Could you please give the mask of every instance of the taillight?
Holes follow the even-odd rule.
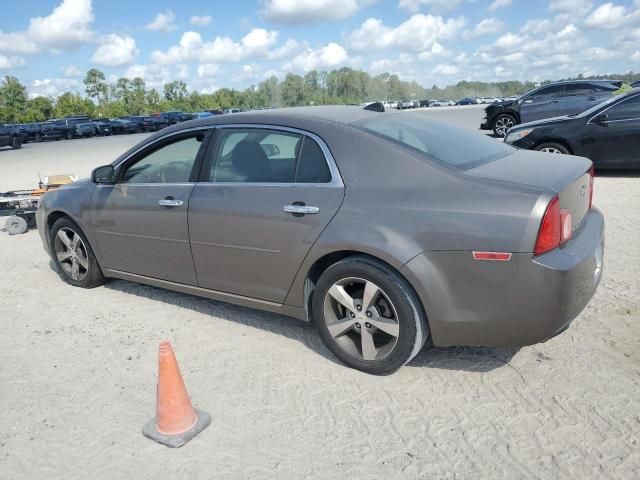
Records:
[[[568,210],[560,208],[559,196],[555,196],[549,204],[542,220],[535,247],[533,252],[536,256],[550,251],[558,247],[570,239],[572,235],[572,217]]]
[[[595,174],[594,170],[594,166],[592,165],[588,172],[590,176],[589,193],[589,209],[591,209],[593,204],[594,181]]]

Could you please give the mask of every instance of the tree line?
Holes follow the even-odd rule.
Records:
[[[83,80],[84,96],[79,92],[66,92],[56,97],[41,97],[29,98],[28,89],[15,76],[5,76],[0,85],[0,121],[7,123],[41,122],[48,119],[74,115],[111,118],[127,115],[138,115],[164,111],[179,110],[187,112],[233,108],[248,109],[271,107],[330,104],[356,104],[368,101],[443,99],[457,100],[468,97],[503,96],[519,95],[536,87],[537,83],[516,81],[493,82],[461,81],[456,84],[441,88],[435,85],[428,89],[415,82],[402,81],[396,74],[385,73],[373,76],[366,72],[345,67],[330,71],[311,71],[303,75],[289,73],[281,80],[275,76],[242,90],[222,88],[212,93],[190,92],[185,81],[177,80],[165,84],[160,92],[157,88],[148,88],[143,78],[120,78],[114,83],[108,82],[104,73],[97,69],[90,69]],[[640,79],[640,73],[629,72],[625,74],[613,74],[598,77],[622,80],[628,84]],[[585,77],[579,76],[574,79],[587,79],[596,77]]]

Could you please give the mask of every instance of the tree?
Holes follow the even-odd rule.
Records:
[[[304,96],[304,81],[302,77],[298,75],[289,73],[286,76],[282,84],[282,100],[285,106],[294,106],[303,104]]]
[[[94,116],[95,110],[95,105],[90,99],[84,98],[77,94],[73,94],[69,92],[66,92],[58,97],[54,111],[56,117],[61,117],[77,115],[83,115]]]
[[[27,108],[24,117],[20,120],[23,122],[42,122],[52,117],[54,109],[53,108],[53,103],[51,99],[47,97],[35,97],[27,102]]]
[[[179,80],[168,83],[164,85],[164,96],[166,100],[171,101],[183,100],[187,95],[187,84],[183,81]]]
[[[139,115],[145,112],[146,108],[146,85],[144,80],[139,77],[135,77],[131,82],[131,88],[129,93],[128,106],[130,113],[135,115]]]
[[[6,76],[0,85],[0,118],[9,123],[19,122],[26,112],[27,100],[27,88],[19,82],[17,78],[13,76]]]
[[[99,105],[105,96],[106,97],[108,85],[107,86],[105,74],[101,71],[97,69],[90,69],[87,73],[83,81],[86,94],[91,98],[96,98]]]

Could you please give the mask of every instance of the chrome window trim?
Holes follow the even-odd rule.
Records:
[[[314,133],[301,129],[276,125],[235,123],[231,124],[221,124],[214,126],[218,129],[258,129],[282,131],[307,136],[313,140],[320,146],[330,171],[332,181],[324,183],[278,182],[197,182],[200,185],[241,186],[285,186],[290,187],[294,186],[298,187],[302,186],[313,187],[345,187],[335,160],[324,140]]]
[[[586,125],[598,125],[591,121],[598,116],[606,112],[612,108],[619,105],[625,101],[632,99],[637,99],[640,95],[640,94],[637,95],[633,95],[623,99],[617,102],[615,102],[608,106],[603,110],[599,112],[594,115],[587,121]],[[617,120],[608,120],[604,123],[613,123],[640,120],[640,118],[629,118],[631,119]]]

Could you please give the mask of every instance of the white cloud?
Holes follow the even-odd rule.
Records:
[[[394,28],[385,26],[381,19],[369,18],[357,29],[348,36],[349,46],[355,50],[362,51],[369,50],[373,48],[386,48],[393,47],[417,52],[429,49],[435,42],[444,39],[451,38],[462,30],[466,23],[465,17],[445,20],[440,16],[416,14]]]
[[[308,23],[317,23],[325,21],[331,21],[343,19],[351,15],[357,11],[364,2],[361,0],[270,0],[266,3],[263,13],[267,19],[272,22],[293,25],[298,25]]]
[[[119,67],[129,65],[134,63],[135,59],[139,52],[139,50],[136,46],[135,40],[131,37],[126,35],[122,36],[115,34],[111,34],[106,36],[92,57],[90,62],[109,67]]]
[[[640,9],[633,12],[628,12],[627,7],[615,5],[610,2],[602,5],[597,8],[586,18],[585,23],[586,26],[596,29],[604,29],[609,30],[618,28],[640,18]]]
[[[202,64],[197,67],[197,74],[199,78],[208,78],[215,77],[220,74],[220,69],[219,65],[215,64]]]
[[[173,30],[176,28],[175,21],[175,14],[170,10],[166,10],[166,11],[158,13],[150,23],[145,26],[146,29],[152,31],[157,31],[168,32]]]
[[[70,78],[74,78],[81,77],[84,73],[78,68],[74,65],[68,65],[63,71],[65,77]]]
[[[16,56],[6,56],[0,54],[0,70],[11,70],[25,66],[26,62],[24,58]]]
[[[254,28],[238,42],[233,41],[230,37],[216,37],[212,42],[204,42],[199,32],[189,31],[184,33],[177,45],[171,47],[166,51],[154,50],[151,55],[152,61],[161,64],[168,64],[179,63],[191,60],[195,60],[207,63],[228,62],[233,62],[255,57],[268,57],[270,47],[277,43],[278,32],[258,28]]]
[[[303,48],[303,45],[294,39],[289,37],[286,42],[279,47],[269,53],[269,59],[282,59],[290,57],[294,55]]]
[[[436,75],[441,75],[448,76],[455,75],[459,73],[459,69],[455,65],[439,64],[433,68],[432,73]]]
[[[640,50],[637,50],[631,57],[631,59],[635,61],[639,61],[640,63]]]
[[[190,17],[189,23],[192,25],[197,26],[205,26],[209,25],[212,21],[212,16],[208,15],[202,15],[204,16],[197,15],[193,15],[195,16]]]
[[[592,1],[588,0],[550,0],[549,5],[549,10],[554,13],[567,13],[578,14],[583,15],[590,11],[593,5]]]
[[[139,77],[145,80],[147,88],[155,88],[161,90],[165,84],[175,79],[175,76],[169,67],[155,64],[134,64],[127,68],[124,74],[124,77],[132,79],[132,78]]]
[[[303,72],[320,69],[333,68],[346,64],[349,60],[349,56],[344,48],[336,43],[332,42],[316,50],[309,48],[299,54],[283,66],[284,70],[293,70]]]
[[[56,97],[67,91],[80,93],[82,91],[80,82],[76,79],[64,78],[47,78],[34,80],[28,88],[29,92],[29,97],[32,98],[40,96],[51,97]]]
[[[92,9],[91,0],[62,0],[49,16],[31,18],[29,26],[26,31],[10,32],[0,32],[0,52],[12,54],[34,54],[44,51],[52,51],[58,53],[64,49],[74,48],[91,41],[94,37],[94,33],[91,27],[94,19]]]
[[[190,77],[190,67],[186,64],[178,64],[180,65],[176,65],[176,71],[175,75],[178,80],[188,80]]]
[[[448,10],[452,10],[458,7],[462,0],[399,0],[399,7],[404,8],[412,12],[418,12],[422,7],[426,7],[432,10],[441,11]]]
[[[512,0],[495,0],[490,4],[489,9],[490,11],[494,11],[498,9],[507,7],[511,5],[512,4]]]
[[[463,35],[465,39],[472,39],[477,38],[481,36],[492,34],[501,31],[504,27],[504,23],[497,18],[493,17],[494,18],[487,18],[480,21],[473,29],[465,31]]]

